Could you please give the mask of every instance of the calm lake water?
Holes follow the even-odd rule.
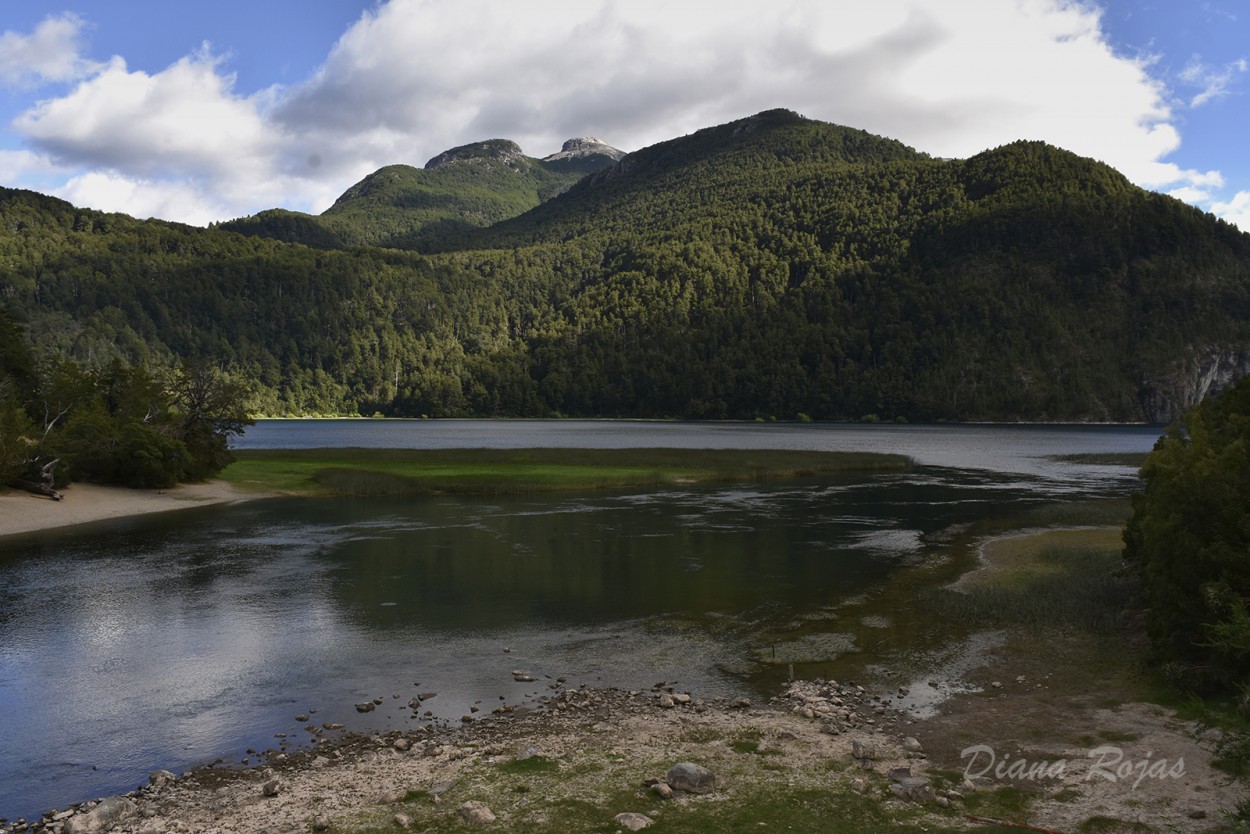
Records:
[[[1079,453],[1148,451],[1159,430],[1145,427],[856,426],[668,423],[599,421],[270,421],[254,426],[237,444],[240,448],[347,447],[467,448],[588,447],[760,448],[885,451],[911,455],[919,465],[906,473],[651,491],[389,500],[270,499],[99,524],[0,541],[0,817],[30,816],[80,800],[131,790],[154,768],[180,769],[308,739],[296,714],[357,729],[415,727],[424,719],[406,706],[417,693],[438,692],[420,707],[442,721],[547,694],[553,680],[644,689],[664,679],[705,697],[759,693],[760,634],[872,590],[922,552],[925,533],[1061,498],[1123,495],[1136,486],[1129,467],[1068,463],[1055,456]],[[384,700],[374,713],[359,715],[353,704],[376,697]],[[539,680],[517,684],[510,672],[523,668]]]

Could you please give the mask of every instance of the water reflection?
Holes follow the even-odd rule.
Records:
[[[27,815],[85,797],[130,789],[155,767],[181,768],[275,743],[274,732],[298,734],[295,713],[317,708],[319,719],[361,728],[399,727],[414,720],[406,705],[416,686],[441,693],[422,707],[455,721],[477,701],[517,703],[547,692],[548,675],[568,675],[570,682],[641,687],[665,678],[706,695],[741,693],[761,649],[755,636],[803,614],[813,617],[873,588],[919,551],[923,535],[1010,506],[1039,502],[1062,491],[1103,495],[1131,483],[1128,470],[1087,485],[1080,477],[1056,487],[1046,479],[922,468],[878,477],[596,495],[358,501],[277,499],[109,524],[70,534],[47,533],[0,545],[0,719],[9,754],[0,763],[0,816]],[[828,634],[787,650],[829,653]],[[375,713],[359,717],[352,704],[376,696],[385,700]],[[538,683],[516,683],[509,672],[518,667],[534,671]]]

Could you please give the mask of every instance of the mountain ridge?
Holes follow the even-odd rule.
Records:
[[[367,247],[310,249],[267,239],[95,213],[13,192],[0,193],[0,293],[29,323],[29,337],[42,351],[92,360],[206,356],[255,381],[262,413],[768,418],[1055,421],[1163,421],[1250,369],[1250,236],[1173,198],[1139,189],[1106,165],[1039,142],[1014,142],[962,160],[937,160],[890,139],[777,110],[639,150],[516,216],[478,228],[458,226],[419,241],[427,253]],[[488,163],[445,167],[431,173],[503,169]],[[492,173],[510,182],[522,178],[510,168]],[[273,214],[273,222],[302,223],[303,218]]]

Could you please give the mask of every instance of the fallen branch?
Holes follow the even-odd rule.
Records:
[[[1034,826],[1026,824],[997,819],[981,817],[970,814],[962,814],[965,819],[976,823],[989,824],[1022,829],[1043,834],[1061,834],[1063,833],[1052,829]]]
[[[10,486],[29,492],[51,498],[58,501],[62,500],[63,496],[56,490],[45,485],[29,481],[21,480],[12,481]]]

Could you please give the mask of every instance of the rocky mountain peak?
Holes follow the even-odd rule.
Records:
[[[520,147],[513,141],[502,139],[492,139],[484,141],[472,143],[447,150],[431,159],[424,166],[426,170],[433,170],[459,164],[479,164],[492,161],[500,162],[514,169],[524,167],[526,158]]]
[[[625,152],[615,148],[595,137],[578,137],[567,140],[563,145],[561,151],[544,158],[543,162],[554,162],[569,159],[579,159],[597,156],[605,156],[617,161],[625,156]]]

